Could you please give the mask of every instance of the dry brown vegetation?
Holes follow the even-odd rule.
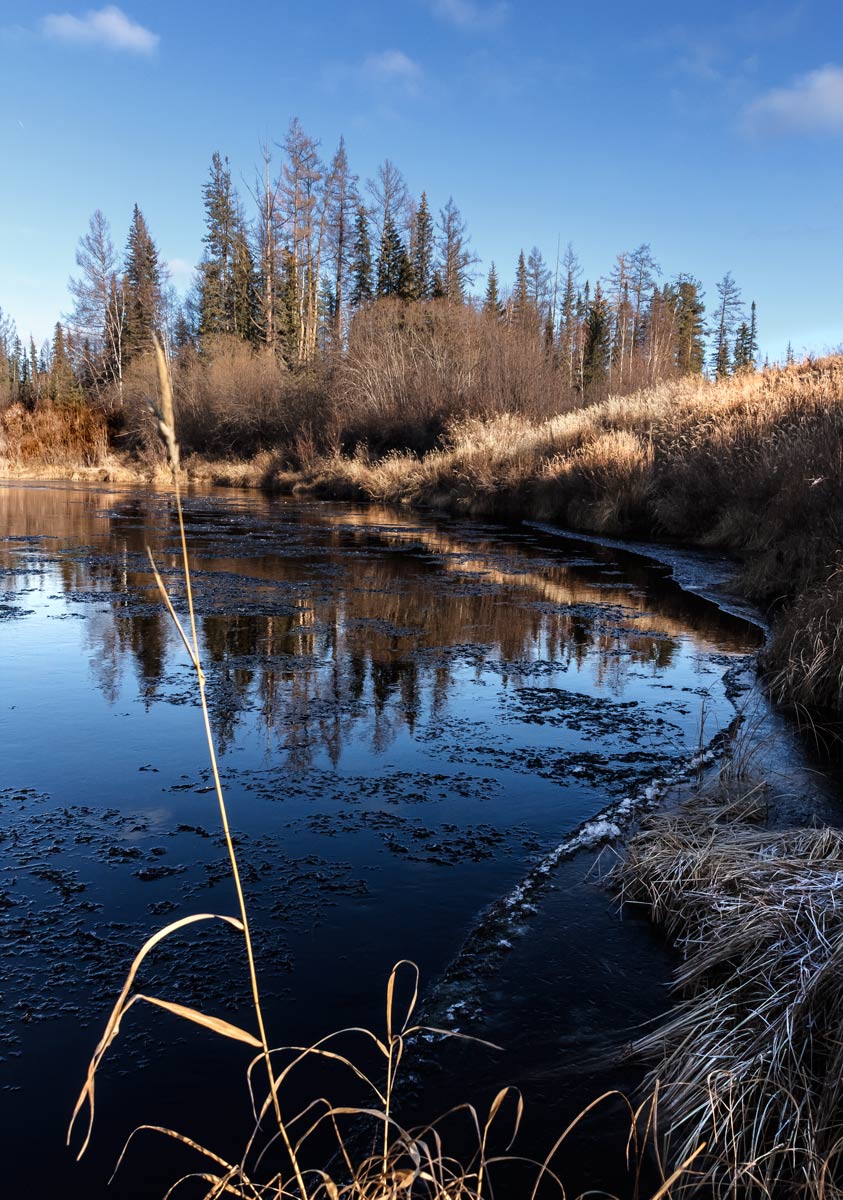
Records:
[[[571,403],[551,354],[531,331],[507,326],[470,307],[441,304],[407,306],[397,301],[383,301],[357,313],[350,330],[347,351],[338,362],[331,378],[331,442],[349,448],[365,442],[372,451],[399,450],[429,451],[455,421],[473,417],[488,419],[498,413],[516,413],[526,420],[539,420]]]
[[[667,1132],[668,1161],[681,1160],[687,1148],[706,1142],[706,1153],[676,1191],[698,1188],[715,1197],[792,1196],[831,1200],[842,1194],[839,1182],[843,1141],[843,1029],[843,913],[838,898],[843,859],[843,838],[838,830],[809,828],[774,832],[759,825],[764,816],[763,793],[758,786],[740,792],[699,796],[675,813],[657,815],[635,839],[615,876],[624,901],[645,906],[652,921],[663,927],[683,957],[674,983],[680,1000],[660,1025],[637,1042],[632,1050],[652,1063],[652,1079],[659,1079],[662,1130]]]
[[[839,573],[825,583],[835,565],[843,528],[843,357],[831,358],[712,383],[696,378],[677,380],[538,421],[510,412],[453,423],[444,446],[422,457],[409,453],[382,456],[332,454],[304,476],[279,475],[279,485],[330,495],[356,495],[381,501],[441,507],[464,513],[551,520],[570,528],[616,535],[657,536],[720,547],[740,559],[739,585],[747,595],[769,606],[789,602],[792,615],[779,621],[769,661],[777,671],[775,689],[780,700],[841,708],[840,655],[843,621]],[[803,629],[802,603],[810,605],[811,629]]]
[[[31,412],[18,404],[0,410],[0,469],[37,469],[53,467],[94,467],[102,465],[109,457],[108,430],[104,414],[81,403],[64,405],[46,405]]]

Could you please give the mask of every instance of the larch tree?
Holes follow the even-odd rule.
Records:
[[[643,328],[645,316],[645,307],[660,274],[661,270],[653,255],[649,243],[643,243],[628,255],[629,294],[632,310],[630,355],[634,356],[639,349],[643,338]]]
[[[441,277],[445,299],[452,303],[462,303],[474,277],[472,267],[479,260],[469,247],[470,239],[465,221],[453,200],[449,198],[439,217],[438,256],[437,268]]]
[[[406,184],[400,170],[387,158],[378,169],[375,178],[367,181],[366,187],[371,199],[370,211],[375,233],[375,242],[379,247],[382,243],[388,220],[391,220],[393,225],[400,235],[406,228],[410,211],[410,199]]]
[[[580,265],[571,243],[569,241],[562,262],[564,277],[561,304],[559,334],[559,346],[561,367],[567,376],[568,388],[573,390],[575,382],[580,325],[577,312],[577,298],[579,282],[582,273]]]
[[[612,358],[611,371],[614,381],[622,387],[631,365],[631,350],[633,343],[634,312],[630,297],[630,255],[626,252],[621,252],[617,256],[608,281],[608,292],[607,299],[612,319]]]
[[[75,259],[80,273],[69,280],[68,288],[74,302],[74,308],[68,319],[68,323],[88,360],[85,365],[87,374],[95,388],[101,382],[113,382],[117,384],[118,396],[122,402],[125,318],[125,291],[122,280],[118,275],[118,259],[112,241],[108,222],[100,210],[96,210],[90,219],[88,231],[80,240]]]
[[[319,157],[317,142],[305,133],[298,119],[293,118],[283,145],[287,157],[283,168],[281,194],[287,243],[295,264],[297,279],[298,325],[298,363],[303,364],[310,361],[316,353],[319,319],[319,290],[327,220],[325,169]]]
[[[265,346],[274,353],[278,348],[278,297],[281,284],[281,237],[280,182],[272,171],[272,150],[265,142],[261,147],[263,166],[262,174],[258,175],[252,193],[257,209],[257,219],[255,229],[255,256],[259,267],[256,289],[259,335]]]
[[[729,271],[717,285],[718,304],[715,316],[714,341],[712,349],[711,365],[715,378],[722,378],[730,374],[732,367],[731,352],[737,326],[742,316],[742,303],[741,292]]]
[[[526,266],[527,299],[530,307],[535,316],[536,323],[543,326],[551,309],[551,271],[547,266],[538,247],[533,246],[527,259]]]

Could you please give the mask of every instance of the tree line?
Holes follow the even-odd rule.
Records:
[[[246,204],[233,182],[230,162],[215,152],[202,192],[204,215],[203,252],[187,297],[179,300],[140,208],[135,205],[123,253],[116,251],[107,219],[95,211],[76,251],[77,271],[68,284],[73,306],[41,348],[22,342],[11,320],[0,313],[0,403],[96,398],[120,409],[126,370],[149,350],[155,333],[173,359],[206,352],[220,338],[230,338],[272,356],[290,372],[318,371],[349,352],[357,316],[388,299],[392,306],[440,306],[454,312],[470,308],[500,328],[503,336],[530,343],[552,363],[558,395],[565,400],[626,391],[678,374],[723,376],[758,366],[756,303],[746,312],[738,286],[728,272],[717,286],[717,300],[707,315],[701,282],[689,272],[665,279],[648,243],[617,255],[606,276],[587,280],[571,243],[550,262],[536,246],[518,256],[511,285],[504,287],[493,262],[477,295],[477,262],[465,220],[452,197],[434,214],[426,192],[413,198],[399,169],[388,159],[364,185],[352,172],[343,138],[330,160],[322,157],[318,144],[294,118],[282,143],[264,146]]]

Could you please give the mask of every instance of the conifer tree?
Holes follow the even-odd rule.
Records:
[[[495,264],[492,261],[488,276],[483,308],[485,313],[499,320],[503,314],[504,308],[500,300],[498,282]]]
[[[344,315],[346,304],[346,281],[350,273],[353,249],[353,229],[355,209],[357,202],[357,176],[351,174],[344,140],[342,136],[328,174],[326,208],[328,247],[333,266],[333,312],[334,334],[338,343],[342,344]]]
[[[750,318],[749,343],[749,349],[750,365],[755,369],[757,363],[759,347],[758,348],[757,317],[756,303],[753,299],[751,303]]]
[[[61,322],[56,322],[52,339],[48,385],[49,398],[55,403],[61,403],[70,400],[75,392],[73,374],[67,351],[65,336]]]
[[[736,335],[733,353],[732,366],[735,373],[739,371],[749,369],[752,362],[750,346],[750,326],[744,319],[738,327]]]
[[[356,309],[372,299],[374,295],[372,255],[367,213],[363,204],[359,203],[357,207],[352,257],[350,272],[351,286],[349,301],[352,308]]]
[[[259,304],[259,283],[254,261],[243,221],[238,215],[233,231],[230,299],[232,332],[244,340],[254,344],[258,344],[260,331]]]
[[[583,384],[586,389],[591,389],[605,378],[609,365],[611,345],[611,329],[607,304],[598,281],[595,287],[593,300],[588,304],[585,316],[585,330],[583,356]]]
[[[523,250],[520,250],[517,266],[515,286],[512,298],[512,315],[513,323],[524,328],[529,324],[530,308],[526,262]]]
[[[565,275],[561,309],[561,317],[559,335],[562,368],[567,373],[568,387],[573,389],[575,382],[575,371],[577,360],[577,347],[579,336],[579,327],[577,315],[577,287],[581,269],[572,245],[569,241],[562,264]]]
[[[278,342],[281,353],[288,366],[293,367],[298,361],[300,338],[300,310],[298,296],[298,274],[294,256],[288,247],[282,252],[282,271],[278,297]]]
[[[254,267],[238,197],[232,185],[228,161],[215,152],[212,158],[210,176],[203,188],[206,228],[203,240],[206,250],[199,268],[198,330],[200,338],[218,334],[236,334],[253,338],[257,299]]]
[[[728,375],[732,369],[731,348],[742,306],[740,290],[728,271],[717,285],[719,300],[716,317],[715,340],[712,352],[712,369],[716,378],[722,378]]]
[[[683,374],[701,374],[704,367],[704,339],[705,335],[703,295],[700,282],[689,275],[679,275],[676,284],[676,310],[675,363],[677,370]]]
[[[449,199],[446,205],[440,212],[438,248],[439,252],[438,270],[442,280],[445,297],[452,303],[462,303],[467,290],[474,278],[471,268],[477,261],[477,256],[470,250],[466,224],[452,198]]]
[[[388,213],[385,220],[377,267],[377,297],[395,296],[407,300],[412,298],[413,288],[413,273],[407,252],[391,214]]]
[[[125,270],[125,358],[127,362],[138,354],[151,350],[153,334],[160,332],[160,318],[162,283],[158,252],[139,207],[135,204],[127,244]]]
[[[420,300],[429,300],[432,295],[432,274],[434,239],[433,223],[428,204],[426,192],[422,192],[420,202],[413,221],[412,257],[414,297]]]

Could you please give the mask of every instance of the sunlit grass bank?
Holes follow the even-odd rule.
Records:
[[[306,471],[275,473],[275,486],[319,494],[427,506],[466,514],[551,520],[565,527],[602,534],[662,538],[720,548],[739,559],[739,589],[764,605],[784,606],[766,659],[778,700],[843,710],[843,577],[837,569],[843,536],[843,356],[712,383],[697,378],[674,381],[537,422],[510,413],[453,425],[445,446],[422,457],[394,453],[382,458],[333,454]]]

